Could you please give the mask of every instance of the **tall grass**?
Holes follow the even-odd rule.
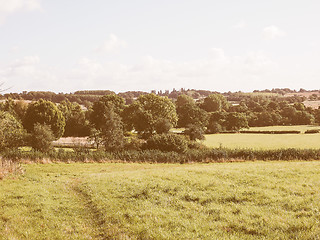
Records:
[[[0,180],[4,179],[6,176],[19,174],[23,173],[23,170],[19,163],[11,161],[12,160],[5,159],[1,159],[0,157]]]

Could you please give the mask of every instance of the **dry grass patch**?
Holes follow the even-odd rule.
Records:
[[[14,162],[10,160],[6,160],[0,159],[0,180],[1,180],[7,176],[12,175],[18,174],[22,174],[23,172],[23,170],[20,164]]]

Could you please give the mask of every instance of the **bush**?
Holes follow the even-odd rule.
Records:
[[[128,137],[128,141],[125,144],[124,149],[127,150],[141,150],[143,146],[143,145],[145,142],[145,140],[137,138],[138,137],[130,137],[129,139]]]
[[[186,151],[188,147],[188,142],[185,138],[184,136],[173,134],[156,134],[149,138],[146,143],[144,147],[146,149],[154,149],[167,152],[171,152],[170,151],[182,153]]]
[[[205,139],[204,135],[204,131],[203,127],[197,125],[191,124],[190,123],[187,127],[187,128],[183,133],[188,136],[189,136],[190,140],[192,140],[194,141],[198,139],[199,140],[203,140]]]
[[[156,124],[155,129],[158,134],[167,133],[169,132],[173,125],[172,125],[168,119],[162,119],[157,123]]]
[[[53,133],[48,125],[42,125],[38,123],[36,123],[33,129],[33,132],[30,134],[29,139],[29,145],[35,150],[37,150],[41,152],[47,152],[51,150],[52,148],[52,142],[53,142],[55,138]]]

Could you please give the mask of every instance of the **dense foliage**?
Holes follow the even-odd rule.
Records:
[[[14,116],[7,112],[0,111],[0,151],[1,149],[10,148],[14,148],[19,146],[22,145],[23,141],[25,137],[25,131],[23,128],[21,124]]]
[[[134,149],[138,150],[149,145],[149,149],[160,149],[166,151],[162,145],[171,145],[167,143],[173,141],[182,137],[169,132],[174,127],[185,128],[180,131],[192,141],[204,139],[203,133],[237,132],[248,133],[245,128],[254,127],[280,125],[303,125],[320,124],[320,109],[314,109],[305,106],[303,102],[306,98],[296,92],[291,92],[287,89],[258,92],[246,94],[240,92],[220,94],[216,92],[198,90],[182,89],[165,92],[160,91],[149,94],[145,92],[129,92],[117,94],[111,91],[104,90],[90,91],[79,91],[72,94],[58,94],[47,92],[25,92],[17,95],[13,94],[6,95],[7,100],[0,102],[0,111],[2,111],[2,123],[0,127],[2,148],[20,146],[25,138],[25,130],[35,139],[43,140],[44,146],[47,139],[51,139],[48,134],[47,127],[52,132],[54,139],[58,139],[62,136],[69,137],[88,137],[95,148],[102,148],[107,151],[122,151],[126,149]],[[36,147],[36,142],[24,141],[24,144],[42,151],[48,151],[51,147]],[[159,146],[150,147],[156,139]],[[83,96],[84,100],[78,101],[75,97]],[[317,93],[312,93],[312,99],[316,99]],[[38,100],[28,102],[20,99]],[[306,93],[301,89],[300,94]],[[294,95],[287,96],[288,92]],[[38,99],[42,97],[49,100]]]
[[[24,118],[23,120],[23,124],[27,131],[29,132],[33,132],[36,123],[49,125],[53,133],[55,138],[58,139],[62,136],[64,132],[65,122],[65,118],[64,118],[62,113],[55,104],[49,101],[44,100],[40,99],[39,101],[34,102],[29,105]]]

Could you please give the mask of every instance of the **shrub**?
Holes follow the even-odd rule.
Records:
[[[203,140],[205,139],[204,134],[204,129],[200,126],[194,124],[190,124],[186,127],[188,128],[183,132],[188,136],[189,136],[190,140],[194,140],[193,141],[198,139],[199,140]]]
[[[52,142],[53,142],[55,138],[53,133],[48,125],[42,125],[38,123],[36,123],[31,134],[29,136],[29,145],[35,150],[37,150],[41,152],[47,152],[51,150],[52,148]]]
[[[129,139],[128,137],[128,141],[125,144],[124,149],[127,150],[141,150],[143,146],[143,145],[146,141],[142,139],[140,139],[136,137],[130,137]]]
[[[173,134],[158,134],[154,135],[148,139],[145,145],[145,149],[155,149],[167,152],[171,152],[170,151],[182,153],[186,151],[188,146],[188,142],[185,138],[184,136]]]
[[[160,119],[158,123],[156,123],[155,128],[155,129],[158,134],[167,133],[169,132],[173,125],[172,125],[168,119]]]

